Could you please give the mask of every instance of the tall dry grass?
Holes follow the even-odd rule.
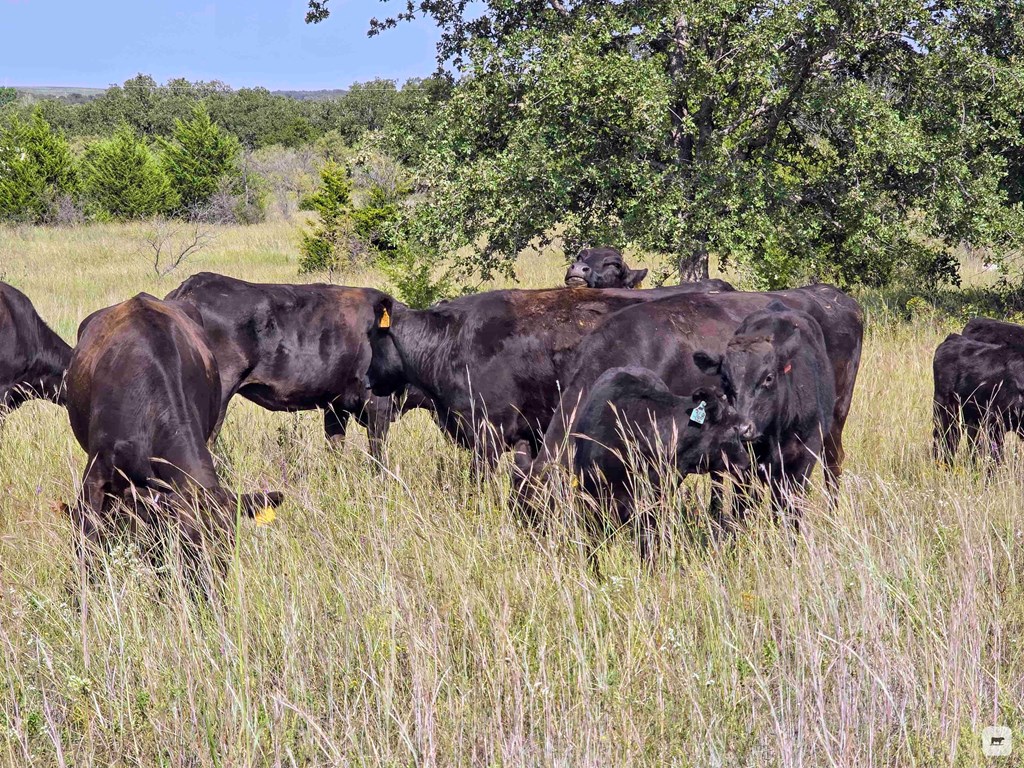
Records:
[[[73,605],[71,531],[49,505],[74,496],[84,459],[59,408],[33,403],[9,418],[0,444],[0,757],[11,766],[466,765],[889,766],[984,765],[977,734],[989,723],[1023,727],[1021,455],[988,477],[965,467],[951,473],[934,468],[930,453],[930,353],[948,329],[916,324],[870,327],[847,438],[848,459],[842,497],[833,511],[812,493],[800,538],[794,542],[760,518],[731,542],[704,544],[702,515],[668,498],[663,517],[680,524],[658,566],[645,572],[628,534],[603,547],[603,580],[596,580],[563,534],[537,541],[524,534],[505,507],[506,479],[475,480],[468,462],[421,413],[405,417],[391,433],[389,471],[373,473],[359,434],[340,458],[328,450],[316,414],[272,415],[242,401],[232,405],[219,449],[227,482],[240,489],[282,488],[289,498],[270,529],[243,525],[223,601],[202,609],[124,550],[112,553],[83,613]],[[160,282],[134,253],[138,227],[0,231],[0,273],[31,296],[42,314],[69,340],[86,313],[145,289],[162,296],[191,270],[211,269],[256,280],[296,281],[295,231],[280,223],[217,231],[217,240],[181,274]],[[527,259],[522,276],[528,285],[558,284],[563,267],[550,255]],[[366,270],[344,276],[353,284],[380,283]],[[707,501],[704,485],[690,482],[699,505]]]

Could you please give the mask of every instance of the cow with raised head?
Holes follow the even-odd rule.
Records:
[[[565,276],[565,285],[572,288],[585,287],[602,289],[611,288],[636,289],[648,273],[648,269],[631,269],[626,263],[620,251],[610,247],[584,248],[569,267]]]
[[[38,314],[29,299],[22,293],[8,284],[0,282],[0,426],[6,413],[31,399],[46,399],[60,405],[64,404],[64,377],[73,350],[64,340],[48,327]]]
[[[825,441],[832,430],[837,401],[834,371],[821,326],[810,313],[791,309],[781,302],[774,302],[765,309],[751,314],[736,330],[723,352],[701,350],[694,354],[694,361],[705,374],[719,376],[727,396],[741,418],[740,434],[750,445],[758,475],[770,488],[776,509],[789,508],[794,526],[799,522],[790,495],[805,489],[814,466],[824,453]]]
[[[933,440],[936,458],[950,464],[961,442],[962,432],[966,430],[975,457],[988,457],[998,464],[1002,459],[1004,440],[1007,433],[1022,433],[1024,426],[1024,357],[1017,348],[1009,348],[1004,344],[994,344],[957,334],[951,334],[937,347],[933,360],[934,392],[933,410],[934,422]],[[996,338],[1006,338],[1000,334]]]
[[[237,394],[271,411],[323,410],[325,434],[334,445],[343,445],[350,416],[368,431],[371,456],[381,461],[386,434],[399,411],[393,398],[376,397],[367,393],[365,380],[371,357],[368,334],[375,320],[374,307],[387,295],[377,290],[321,284],[301,285],[253,283],[213,273],[200,273],[184,281],[166,299],[188,303],[200,313],[221,373],[221,422],[230,399]],[[417,392],[408,392],[408,407],[429,407],[429,402]]]
[[[674,395],[658,375],[644,367],[611,368],[599,377],[575,413],[569,429],[569,445],[560,462],[595,500],[608,502],[614,527],[638,523],[641,555],[647,561],[657,540],[658,522],[654,510],[644,509],[636,516],[635,495],[641,478],[657,490],[666,471],[687,475],[730,470],[745,471],[748,465],[747,453],[738,432],[739,420],[720,389],[701,388],[688,397]],[[519,478],[534,482],[543,479],[534,475],[529,446],[523,443],[516,446],[516,461]],[[592,517],[587,522],[600,529],[603,520]],[[538,511],[524,506],[522,512]]]
[[[170,528],[180,537],[187,575],[208,590],[225,571],[237,515],[252,518],[281,503],[281,493],[238,495],[221,487],[207,443],[220,416],[222,391],[217,363],[203,328],[201,315],[190,305],[141,294],[125,302],[96,312],[84,319],[67,375],[67,403],[72,431],[88,457],[80,498],[68,510],[73,519],[80,556],[89,572],[97,550],[116,532],[127,530],[162,540]]]

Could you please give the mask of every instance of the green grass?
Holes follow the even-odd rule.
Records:
[[[666,500],[665,520],[681,521],[660,564],[645,572],[627,535],[613,539],[602,556],[603,581],[595,580],[564,533],[537,542],[524,534],[504,506],[505,479],[477,483],[466,460],[421,413],[408,415],[391,432],[389,472],[373,474],[360,432],[340,457],[328,451],[316,414],[270,414],[242,401],[231,406],[219,451],[224,479],[237,489],[279,488],[289,497],[271,528],[243,525],[224,600],[203,611],[125,552],[114,552],[81,613],[73,604],[71,530],[50,504],[74,498],[85,460],[60,409],[40,402],[12,415],[0,441],[0,763],[15,766],[467,765],[887,766],[984,765],[977,734],[992,722],[1021,728],[1024,699],[1021,455],[987,478],[966,468],[941,471],[930,461],[930,356],[949,324],[925,318],[870,326],[847,437],[848,458],[840,503],[830,511],[815,491],[805,504],[803,534],[795,543],[760,518],[731,543],[709,546],[684,531],[703,527],[704,484],[691,482],[692,511]],[[69,341],[86,313],[144,290],[163,295],[192,271],[211,269],[255,280],[296,281],[296,232],[282,223],[224,230],[184,271],[160,282],[138,254],[142,226],[99,226],[61,231],[26,228],[0,231],[0,273],[31,296],[41,313]],[[557,285],[565,267],[549,253],[523,261],[524,285]],[[350,284],[381,284],[371,270],[343,275]]]

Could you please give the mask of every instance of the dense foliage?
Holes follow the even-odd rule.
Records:
[[[37,114],[26,120],[14,117],[4,126],[0,126],[0,219],[45,223],[53,219],[60,200],[75,193],[77,189],[77,176],[71,151],[67,141],[61,136],[53,132],[48,124]]]
[[[1012,252],[1020,237],[1022,133],[1019,106],[1024,95],[1024,9],[1008,0],[972,0],[968,2],[815,0],[770,4],[680,0],[529,0],[517,2],[409,1],[395,17],[371,22],[371,35],[419,15],[433,19],[441,29],[438,62],[458,73],[457,85],[421,155],[421,179],[432,188],[431,204],[420,208],[424,233],[438,247],[472,249],[474,271],[511,270],[516,257],[533,239],[562,231],[568,252],[585,243],[628,245],[666,254],[684,278],[705,275],[709,252],[746,267],[761,284],[773,286],[813,278],[881,284],[902,278],[931,283],[956,278],[953,249],[962,244],[991,248],[994,259]],[[311,2],[308,21],[327,18],[328,2]]]
[[[160,139],[158,143],[162,149],[161,161],[182,211],[194,211],[208,204],[225,181],[238,176],[239,142],[234,136],[224,132],[212,121],[209,113],[204,105],[199,104],[193,107],[191,119],[176,121],[172,140]]]
[[[302,272],[333,271],[347,252],[346,246],[351,230],[350,214],[352,189],[347,169],[333,161],[328,161],[322,168],[320,174],[320,189],[303,199],[302,207],[318,214],[318,221],[314,227],[302,233],[300,268]]]
[[[178,200],[167,175],[150,148],[127,126],[123,126],[110,138],[95,142],[87,148],[81,166],[83,195],[88,207],[101,218],[120,220],[141,219],[168,212],[177,206]]]

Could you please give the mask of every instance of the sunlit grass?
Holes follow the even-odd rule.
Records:
[[[73,498],[85,460],[60,409],[34,402],[10,417],[0,440],[0,751],[6,765],[474,765],[891,766],[982,765],[978,734],[989,723],[1023,727],[1024,665],[1021,655],[1022,456],[992,474],[936,469],[930,457],[931,354],[949,328],[922,323],[870,328],[846,441],[848,457],[841,500],[832,511],[812,492],[797,542],[759,518],[736,539],[706,546],[680,529],[656,568],[643,570],[629,535],[615,537],[602,552],[603,581],[594,578],[563,531],[538,541],[521,531],[506,508],[504,473],[481,485],[473,478],[467,457],[445,441],[425,414],[409,414],[391,432],[388,471],[374,473],[359,429],[341,457],[327,449],[317,414],[271,414],[242,401],[232,406],[218,450],[223,478],[236,489],[283,489],[289,498],[271,528],[243,525],[224,600],[203,611],[123,551],[113,554],[83,613],[73,606],[71,530],[50,503]],[[142,290],[163,296],[190,272],[208,269],[260,281],[298,281],[294,227],[273,224],[227,229],[181,273],[158,281],[138,253],[142,225],[0,232],[0,269],[69,341],[85,314]],[[519,275],[527,286],[558,285],[565,266],[552,254],[528,255]],[[366,268],[341,275],[346,283],[380,285],[380,276]],[[681,519],[685,510],[666,504],[666,519]]]

